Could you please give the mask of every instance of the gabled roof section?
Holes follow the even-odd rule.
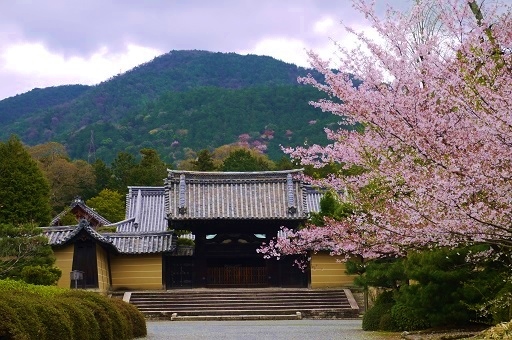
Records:
[[[84,218],[90,222],[93,227],[110,224],[111,222],[99,214],[93,209],[87,206],[84,201],[80,197],[76,197],[70,205],[68,209],[66,209],[60,213],[51,221],[50,226],[56,226],[60,225],[60,219],[70,211],[76,216],[80,219]]]
[[[133,234],[146,233],[165,232],[168,228],[168,223],[166,219],[166,200],[164,187],[129,186],[129,191],[126,197],[126,219],[116,223],[112,223],[107,226],[117,226],[117,233],[129,233]]]
[[[165,188],[168,201],[168,212],[167,216],[169,220],[255,219],[304,220],[307,212],[302,177],[302,169],[298,170],[251,172],[204,172],[169,170]]]
[[[78,225],[78,226],[49,227],[42,228],[44,236],[48,237],[50,245],[55,246],[59,246],[71,243],[80,232],[83,231],[89,235],[93,239],[100,243],[104,244],[108,246],[112,246],[112,242],[107,238],[95,231],[87,220],[82,219]]]
[[[168,231],[160,233],[136,234],[120,234],[116,233],[106,234],[99,234],[91,227],[87,221],[82,220],[78,226],[49,227],[43,228],[43,235],[47,237],[51,246],[62,246],[71,243],[79,236],[82,231],[86,233],[93,239],[120,254],[147,254],[173,252],[176,247],[172,231]]]

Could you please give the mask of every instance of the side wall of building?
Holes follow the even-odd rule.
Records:
[[[61,288],[70,288],[71,283],[70,274],[72,270],[73,258],[74,248],[74,244],[69,244],[65,246],[53,249],[55,258],[56,258],[55,266],[59,268],[62,272],[61,278],[57,281],[57,286]]]
[[[331,256],[327,253],[319,253],[315,254],[312,254],[310,263],[311,267],[311,288],[340,288],[353,286],[354,275],[349,275],[345,273],[346,267],[345,263],[339,261],[342,257]]]
[[[104,292],[110,290],[110,283],[108,263],[108,256],[106,250],[97,243],[96,250],[97,265],[98,277],[98,287],[99,291]]]
[[[163,289],[162,278],[162,254],[150,254],[146,255],[111,255],[112,290],[116,290],[159,290]]]

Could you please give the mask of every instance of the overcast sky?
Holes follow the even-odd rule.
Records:
[[[311,49],[328,58],[334,54],[332,40],[344,43],[350,43],[339,22],[364,30],[364,20],[351,6],[348,0],[105,0],[0,0],[0,99],[26,92],[36,87],[45,87],[64,84],[95,84],[171,50],[193,49],[248,54],[268,55],[284,61],[304,66],[308,65],[305,51]],[[407,3],[411,0],[390,0],[393,4]],[[384,7],[385,0],[377,0],[378,5]]]

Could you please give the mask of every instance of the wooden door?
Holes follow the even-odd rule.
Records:
[[[195,268],[193,260],[191,258],[175,257],[168,257],[169,279],[166,285],[168,289],[169,288],[189,288],[194,287]]]
[[[207,274],[207,285],[212,287],[217,286],[248,287],[263,287],[268,285],[267,271],[266,267],[229,266],[228,266],[221,267],[209,267]]]
[[[83,272],[83,280],[79,280],[77,286],[80,288],[98,288],[98,275],[97,266],[96,249],[96,245],[93,241],[87,240],[86,241],[78,240],[74,246],[74,250],[72,270],[77,270]],[[74,288],[74,282],[71,282],[71,288]]]

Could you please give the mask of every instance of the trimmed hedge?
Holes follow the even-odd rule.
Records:
[[[0,280],[0,339],[5,340],[44,339],[91,339],[122,340],[145,336],[147,332],[144,316],[132,305],[118,299],[111,299],[92,292],[55,288],[57,287],[36,286],[10,280]]]
[[[391,312],[392,317],[395,322],[400,330],[410,331],[419,330],[425,329],[431,326],[428,320],[417,310],[403,304],[397,303],[392,307]]]
[[[375,301],[374,306],[364,313],[362,322],[362,326],[363,330],[368,331],[394,331],[398,330],[398,327],[394,320],[392,316],[392,308],[395,303],[392,291],[387,291],[380,294]]]
[[[130,336],[136,338],[146,336],[147,332],[146,323],[145,319],[142,313],[139,312],[137,308],[133,305],[125,302],[119,299],[112,299],[111,302],[115,304],[124,316],[127,318],[131,333],[130,332]]]
[[[376,304],[371,308],[364,313],[362,323],[362,327],[364,331],[371,331],[384,330],[385,327],[389,331],[396,330],[392,323],[391,311],[393,304],[391,303],[385,303],[381,304]],[[384,325],[388,319],[391,324],[388,325]]]

